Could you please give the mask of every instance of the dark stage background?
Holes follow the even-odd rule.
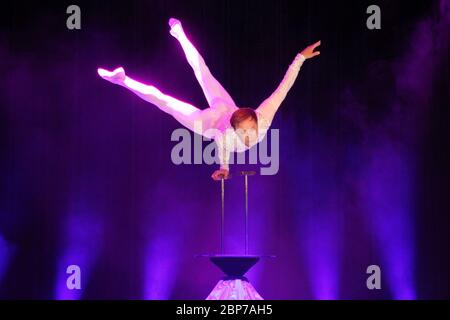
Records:
[[[450,299],[449,216],[450,193],[449,174],[449,1],[183,1],[143,1],[9,2],[2,4],[0,43],[0,297],[6,299],[204,299],[222,275],[208,260],[194,255],[219,251],[220,185],[209,178],[216,165],[173,165],[170,155],[174,144],[169,136],[180,125],[171,117],[122,88],[103,81],[96,73],[97,67],[112,69],[122,65],[129,75],[203,109],[208,105],[178,42],[169,33],[168,18],[180,18],[186,32],[214,74],[240,106],[255,107],[275,89],[296,54],[311,43],[321,39],[320,57],[305,62],[296,81],[276,116],[272,128],[280,128],[280,169],[274,176],[257,176],[250,178],[250,254],[276,254],[276,259],[264,259],[247,276],[265,299]],[[255,169],[259,166],[232,165],[233,178],[226,184],[226,253],[243,253],[243,180],[236,173],[243,169]],[[82,290],[69,291],[66,287],[66,267],[73,264],[81,267]],[[366,29],[367,7],[373,3],[381,6],[382,30]],[[66,29],[66,8],[72,3],[81,7],[81,30]],[[366,268],[373,263],[381,268],[382,290],[368,290]]]

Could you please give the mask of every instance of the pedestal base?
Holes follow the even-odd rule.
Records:
[[[205,300],[263,300],[263,299],[245,277],[239,278],[225,278],[220,280]]]
[[[260,256],[248,255],[210,255],[209,257],[212,262],[227,275],[221,280],[217,284],[206,299],[207,300],[264,300],[262,298],[244,275],[251,268],[260,260]]]

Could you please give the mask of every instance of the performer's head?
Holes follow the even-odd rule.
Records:
[[[242,142],[248,146],[252,144],[256,143],[258,136],[258,121],[256,113],[253,109],[244,107],[245,108],[240,108],[233,113],[230,119],[230,123],[233,128]]]

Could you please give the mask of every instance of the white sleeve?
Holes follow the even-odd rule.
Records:
[[[275,114],[282,102],[285,98],[288,92],[297,78],[299,71],[302,65],[306,58],[300,53],[298,53],[290,65],[277,89],[266,99],[262,103],[256,110],[260,112],[263,117],[270,123],[271,123]]]
[[[223,134],[218,137],[215,140],[217,144],[218,149],[218,156],[220,163],[220,169],[224,169],[229,170],[229,167],[230,151],[226,142],[226,136],[227,135]]]

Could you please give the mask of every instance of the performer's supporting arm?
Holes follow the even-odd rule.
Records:
[[[219,180],[223,178],[226,179],[229,177],[229,166],[230,152],[228,144],[226,141],[226,137],[225,133],[224,133],[219,136],[215,138],[216,144],[217,144],[218,156],[220,163],[220,168],[213,173],[211,177],[215,180]]]

